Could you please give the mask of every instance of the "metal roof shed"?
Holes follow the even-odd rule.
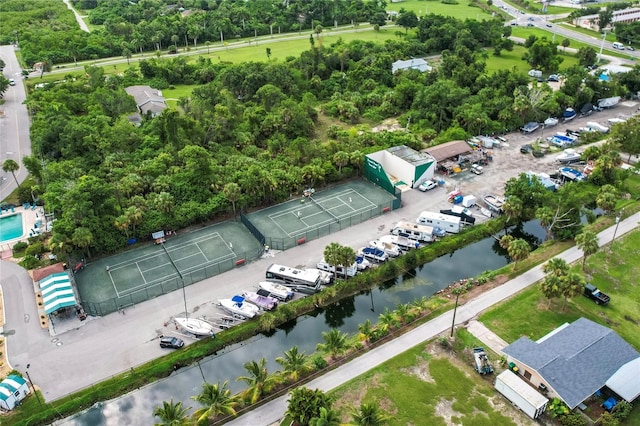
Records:
[[[0,408],[7,410],[12,410],[23,399],[30,393],[30,391],[26,380],[18,375],[10,375],[0,383]]]
[[[606,386],[622,398],[628,402],[633,402],[640,394],[640,357],[628,362],[618,369],[615,374],[610,377],[606,382]]]

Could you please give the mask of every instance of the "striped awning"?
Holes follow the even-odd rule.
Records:
[[[39,282],[41,290],[46,314],[49,314],[62,308],[76,305],[76,301],[74,293],[71,286],[70,279],[67,273],[58,273],[50,275]]]

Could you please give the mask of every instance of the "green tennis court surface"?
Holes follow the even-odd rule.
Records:
[[[256,212],[250,213],[246,217],[265,238],[265,243],[276,249],[285,249],[293,247],[302,239],[306,240],[320,237],[356,224],[382,213],[385,208],[390,209],[395,198],[390,194],[382,189],[364,181],[354,181],[349,183],[315,193],[308,197],[302,197]]]
[[[213,225],[188,233],[167,237],[163,247],[149,243],[111,257],[100,259],[90,263],[81,271],[75,277],[82,304],[92,315],[103,315],[132,304],[141,302],[177,289],[182,285],[178,271],[184,278],[185,286],[236,267],[236,262],[248,261],[258,258],[262,253],[262,246],[243,225],[235,221],[231,221]]]

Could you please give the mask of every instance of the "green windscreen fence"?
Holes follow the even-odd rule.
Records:
[[[365,164],[364,171],[365,177],[373,183],[379,186],[384,189],[391,194],[396,195],[396,190],[395,185],[391,182],[386,173],[383,167],[380,163],[368,156],[365,156]]]

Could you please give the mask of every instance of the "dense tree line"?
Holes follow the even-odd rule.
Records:
[[[640,85],[640,69],[624,75],[624,85],[617,77],[604,84],[581,68],[568,69],[562,89],[553,93],[546,84],[531,84],[527,75],[506,69],[490,75],[486,74],[482,49],[501,39],[504,29],[499,21],[486,22],[481,26],[475,21],[458,22],[449,18],[428,17],[419,21],[417,35],[378,44],[359,41],[316,46],[283,62],[228,64],[201,57],[189,63],[185,57],[147,59],[119,74],[105,77],[103,68],[87,67],[84,77],[71,79],[31,92],[26,104],[34,119],[31,130],[34,154],[23,163],[38,181],[35,191],[57,215],[53,241],[60,251],[111,252],[121,249],[130,237],[144,238],[157,229],[180,228],[227,214],[285,200],[303,188],[332,182],[361,173],[364,154],[402,143],[420,149],[424,142],[443,141],[518,127],[528,121],[560,113],[566,106],[579,106],[596,99],[625,93]],[[144,83],[163,90],[173,84],[197,84],[190,98],[180,99],[178,109],[169,109],[153,120],[146,116],[140,127],[133,127],[125,117],[136,110],[124,87]],[[441,66],[428,74],[411,70],[392,74],[391,63],[397,59],[423,55],[434,48],[443,49]],[[404,126],[410,124],[411,132],[372,132],[335,124],[327,127],[328,117],[350,125],[397,117]],[[31,188],[24,187],[20,195],[29,198]]]

